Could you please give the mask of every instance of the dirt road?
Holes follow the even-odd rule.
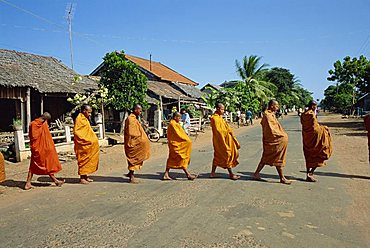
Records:
[[[305,183],[304,164],[299,119],[295,115],[282,120],[282,124],[289,134],[288,156],[286,174],[295,182],[290,186],[279,184],[275,169],[267,167],[261,175],[269,182],[258,182],[249,180],[261,156],[261,129],[259,124],[249,127],[243,127],[235,131],[241,144],[239,165],[234,171],[243,177],[238,181],[228,181],[226,171],[218,170],[219,179],[208,179],[213,154],[210,130],[195,139],[190,170],[200,178],[192,182],[185,179],[181,172],[173,173],[177,180],[166,182],[160,180],[163,172],[167,154],[167,144],[156,144],[152,146],[154,156],[145,165],[139,176],[142,184],[130,185],[122,175],[126,170],[122,145],[103,149],[100,169],[93,178],[95,182],[88,185],[79,185],[75,160],[63,163],[63,171],[59,176],[66,178],[67,182],[61,189],[50,185],[47,177],[37,177],[38,187],[28,192],[21,190],[26,176],[27,163],[7,166],[8,181],[2,184],[0,198],[0,247],[223,247],[369,247],[370,206],[367,202],[370,194],[369,166],[367,160],[367,139],[359,121],[341,119],[337,116],[323,116],[319,120],[328,124],[334,136],[334,154],[326,166],[318,171],[318,183]]]

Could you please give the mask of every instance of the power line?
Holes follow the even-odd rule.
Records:
[[[26,13],[34,17],[58,28],[65,31],[66,30],[64,26],[56,23],[30,11],[16,5],[9,2],[5,0],[0,0],[0,2],[2,2],[16,9]],[[92,39],[81,33],[75,32],[71,32],[74,34],[84,38],[98,45],[103,45],[102,43]]]
[[[358,51],[358,56],[362,55],[360,54],[363,53],[365,50],[366,52],[366,48],[370,43],[370,35],[368,35],[364,42],[362,44],[359,50]]]

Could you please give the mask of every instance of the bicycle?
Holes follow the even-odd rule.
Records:
[[[147,135],[149,140],[152,142],[158,142],[160,138],[160,134],[158,130],[157,129],[153,127],[149,127],[148,125],[144,124],[142,124],[142,126],[144,130]]]

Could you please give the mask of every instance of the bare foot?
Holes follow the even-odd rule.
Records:
[[[61,187],[65,182],[64,178],[63,180],[59,180],[56,182],[55,183],[57,187]]]
[[[129,179],[129,183],[133,184],[137,184],[140,182],[138,180],[133,177],[130,177]]]
[[[93,182],[94,180],[88,177],[85,179],[89,182]]]
[[[240,179],[240,176],[232,174],[230,176],[229,174],[229,178],[232,180],[236,180]]]
[[[127,174],[123,174],[125,175],[123,176],[130,177],[130,174],[128,173]]]
[[[209,177],[212,178],[216,178],[216,173],[213,173],[211,172]]]
[[[80,184],[90,184],[88,183],[90,182],[85,179],[80,179]]]
[[[307,174],[307,176],[306,181],[309,182],[317,182],[317,178],[316,180],[312,175]]]
[[[191,181],[197,178],[197,175],[191,175],[191,174],[187,177],[189,181],[190,179]]]
[[[262,180],[259,173],[258,174],[254,173],[253,176],[253,180],[262,181]]]
[[[168,181],[169,180],[173,180],[169,175],[165,173],[162,179],[163,180]]]
[[[24,188],[25,190],[29,190],[33,188],[34,187],[30,184],[32,183],[26,183]]]
[[[286,178],[283,179],[282,180],[281,178],[280,183],[284,184],[289,185],[292,183],[291,181],[286,179]]]

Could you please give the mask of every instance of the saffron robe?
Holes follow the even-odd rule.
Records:
[[[317,120],[315,112],[312,110],[307,110],[306,112],[302,113],[301,118],[302,129],[303,145],[303,149],[306,162],[306,167],[309,168],[317,167],[321,167],[325,165],[325,160],[329,159],[332,153],[332,143],[330,133],[328,127],[319,124]]]
[[[34,174],[41,175],[46,175],[53,174],[59,172],[62,168],[56,150],[55,145],[50,132],[47,121],[42,121],[38,118],[30,123],[29,130],[29,134],[31,153],[31,158],[30,162],[29,171]]]
[[[189,137],[179,123],[178,124],[175,120],[171,120],[168,126],[167,131],[167,135],[169,151],[169,155],[167,161],[167,168],[176,169],[187,169],[190,162],[191,151],[192,147],[192,142]]]
[[[97,171],[99,162],[99,144],[98,139],[96,135],[91,127],[88,119],[80,112],[75,121],[74,128],[74,149],[76,156],[78,164],[78,175],[87,175]]]
[[[140,170],[145,160],[149,159],[150,155],[150,143],[148,138],[144,130],[139,121],[132,112],[128,117],[125,122],[124,133],[124,147],[126,156],[128,163],[128,169],[133,171]]]
[[[367,131],[368,142],[369,158],[369,165],[370,163],[370,116],[369,114],[365,116],[364,120],[364,124]]]
[[[213,137],[212,139],[213,143],[214,151],[213,165],[218,166],[225,169],[230,168],[236,167],[239,163],[237,159],[239,155],[237,150],[240,149],[240,145],[233,133],[231,128],[226,122],[221,115],[215,113],[210,117]]]
[[[270,110],[266,110],[263,115],[261,122],[263,134],[263,152],[262,157],[260,163],[266,164],[272,166],[280,167],[284,167],[286,163],[286,156],[288,141],[288,135],[282,127],[276,117],[274,112]]]
[[[5,163],[4,158],[1,152],[0,153],[0,182],[2,182],[6,179],[5,172]]]

